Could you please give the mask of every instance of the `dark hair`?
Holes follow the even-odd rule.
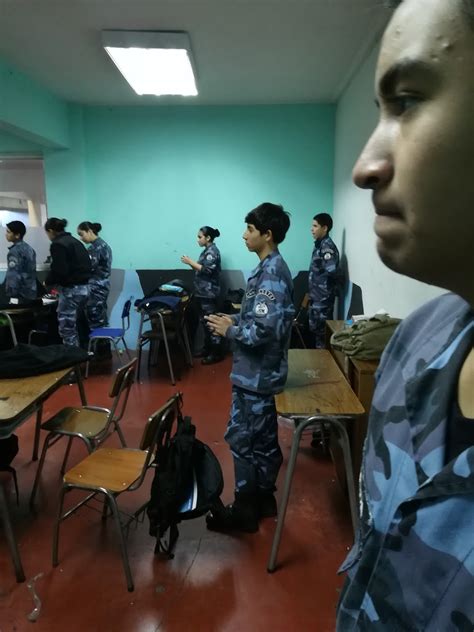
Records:
[[[64,232],[66,227],[68,223],[66,219],[61,219],[53,217],[48,219],[45,224],[44,227],[46,231],[51,230],[57,233]]]
[[[282,205],[266,202],[261,204],[248,213],[245,218],[245,223],[254,225],[257,230],[262,234],[270,230],[272,233],[274,243],[278,244],[283,241],[290,226],[290,217],[289,213],[285,211]]]
[[[474,28],[474,0],[459,0],[461,5],[462,12],[467,18],[471,27]],[[393,9],[397,8],[401,3],[402,5],[403,0],[384,0],[384,4],[389,8]]]
[[[100,234],[99,233],[102,229],[102,225],[99,223],[94,223],[87,221],[83,221],[85,222],[81,222],[78,226],[78,230],[88,231],[90,230],[96,235]]]
[[[220,232],[218,229],[210,227],[211,226],[204,226],[199,229],[205,237],[209,236],[212,242],[216,238],[220,236]]]
[[[313,220],[318,222],[319,225],[323,227],[327,227],[327,233],[329,234],[333,226],[333,222],[332,218],[329,214],[325,213],[319,213],[319,214],[314,215]]]
[[[20,235],[20,239],[24,239],[23,238],[26,232],[26,227],[24,223],[20,221],[15,220],[10,222],[6,224],[6,226],[12,233],[16,235],[18,234]]]

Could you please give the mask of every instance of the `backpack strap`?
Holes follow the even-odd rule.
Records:
[[[162,553],[166,555],[170,559],[174,559],[174,549],[179,536],[179,530],[176,522],[173,522],[170,526],[168,536],[168,541],[163,537],[157,537],[154,552],[155,555]]]

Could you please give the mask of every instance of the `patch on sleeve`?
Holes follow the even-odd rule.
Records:
[[[324,259],[327,260],[331,259],[332,256],[330,252],[326,252],[324,255]]]
[[[17,263],[15,259],[11,259],[9,262],[9,268],[13,268],[16,267],[16,263]]]
[[[207,261],[213,261],[214,258],[212,254],[207,254],[205,258],[206,258]]]
[[[268,307],[265,302],[257,302],[255,305],[254,311],[256,316],[259,317],[263,317],[267,315],[268,313]]]

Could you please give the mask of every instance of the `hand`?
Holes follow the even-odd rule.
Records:
[[[191,258],[185,255],[181,256],[181,262],[187,265],[192,265],[193,261]]]
[[[205,317],[208,327],[212,333],[225,337],[227,331],[229,327],[233,325],[233,322],[230,316],[222,314],[212,314]]]

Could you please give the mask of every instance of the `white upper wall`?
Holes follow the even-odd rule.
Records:
[[[383,307],[392,315],[403,318],[420,305],[444,291],[413,280],[395,273],[386,268],[379,259],[375,247],[375,236],[373,230],[374,213],[371,201],[371,192],[358,189],[352,182],[351,174],[353,165],[375,126],[377,119],[377,111],[374,101],[374,76],[379,46],[376,46],[354,77],[339,101],[336,116],[335,166],[334,187],[334,227],[332,237],[347,257],[350,280],[361,287],[365,314],[372,313]]]

